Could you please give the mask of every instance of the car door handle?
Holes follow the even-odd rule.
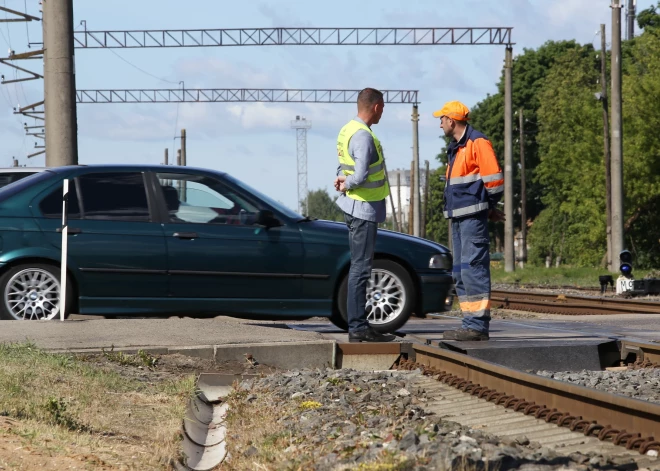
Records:
[[[198,234],[194,232],[175,232],[172,236],[181,239],[194,239],[198,237]]]
[[[82,233],[82,231],[80,228],[68,227],[67,233],[70,235],[73,235]],[[62,228],[61,227],[56,229],[56,232],[60,233],[62,232]]]

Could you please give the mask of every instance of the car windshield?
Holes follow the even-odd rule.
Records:
[[[25,189],[44,180],[52,178],[56,174],[47,170],[42,172],[38,172],[15,181],[1,188],[0,189],[0,202],[2,202],[14,195],[19,193]]]
[[[255,196],[265,202],[276,210],[282,213],[291,219],[298,220],[305,219],[301,215],[285,206],[281,203],[265,195],[259,191],[253,188],[241,181],[225,173],[225,178],[229,181],[245,191]]]

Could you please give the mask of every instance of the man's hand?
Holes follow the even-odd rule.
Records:
[[[488,215],[488,219],[493,222],[501,222],[505,221],[505,216],[503,212],[495,208],[489,210]]]
[[[336,191],[344,193],[346,190],[344,183],[346,179],[346,176],[338,176],[334,181],[334,186]]]

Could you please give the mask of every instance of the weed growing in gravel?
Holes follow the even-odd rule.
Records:
[[[148,353],[143,350],[139,350],[136,354],[127,354],[123,352],[114,352],[114,346],[109,352],[103,351],[105,358],[122,366],[127,366],[146,367],[152,370],[156,368],[158,360],[157,358]]]

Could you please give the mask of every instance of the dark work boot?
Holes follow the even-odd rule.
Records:
[[[395,339],[395,335],[385,334],[381,334],[370,328],[357,332],[349,332],[348,338],[350,343],[363,342],[389,342]]]
[[[482,332],[469,328],[458,328],[460,329],[444,331],[443,336],[443,340],[468,341],[476,341],[489,340],[489,334]]]

